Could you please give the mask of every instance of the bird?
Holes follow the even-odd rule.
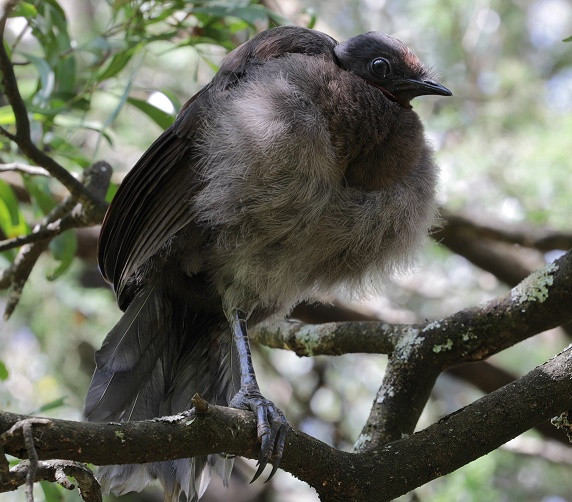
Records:
[[[363,294],[412,263],[436,216],[435,194],[438,170],[420,120],[409,102],[421,95],[452,95],[403,42],[382,32],[367,32],[340,43],[320,31],[294,26],[282,26],[263,31],[228,54],[213,79],[185,103],[173,124],[158,137],[124,178],[103,220],[97,256],[103,277],[112,284],[123,315],[96,353],[96,368],[85,400],[84,415],[88,421],[131,421],[176,414],[192,408],[191,397],[197,392],[211,403],[255,412],[260,450],[256,479],[268,463],[274,464],[269,480],[278,468],[290,427],[283,411],[261,394],[253,367],[247,328],[285,317],[296,304],[342,291]],[[103,489],[118,494],[140,490],[152,479],[159,478],[167,501],[196,500],[202,496],[212,472],[218,472],[227,483],[233,459],[216,455],[140,465],[104,466],[99,474]]]

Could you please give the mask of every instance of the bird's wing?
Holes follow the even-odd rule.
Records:
[[[122,294],[127,282],[134,272],[152,256],[178,231],[193,220],[188,202],[199,185],[195,168],[193,136],[201,120],[201,109],[204,104],[205,88],[194,96],[187,104],[175,123],[162,134],[148,149],[124,179],[105,216],[99,240],[98,260],[100,268],[106,280],[113,283],[120,305],[124,304]],[[183,121],[186,127],[181,127]]]
[[[315,31],[297,27],[281,27],[260,34],[231,52],[224,61],[219,72],[212,81],[185,104],[175,123],[162,134],[143,155],[125,178],[110,206],[105,217],[100,235],[98,257],[100,268],[106,280],[113,283],[120,307],[125,308],[130,301],[125,288],[135,271],[162,248],[172,236],[194,219],[189,201],[200,188],[200,177],[198,173],[195,143],[197,134],[213,100],[223,99],[227,92],[256,70],[265,61],[291,53],[304,53],[310,56],[328,56],[334,58],[333,49],[337,42],[329,36]]]

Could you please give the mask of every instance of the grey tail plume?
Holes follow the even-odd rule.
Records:
[[[239,387],[238,366],[230,332],[223,318],[207,312],[195,311],[180,298],[168,293],[166,289],[155,285],[142,290],[135,297],[116,326],[111,330],[95,357],[96,367],[86,399],[84,413],[87,421],[132,421],[176,414],[191,408],[191,397],[198,391],[208,402],[226,406]],[[179,502],[181,492],[190,500],[198,500],[202,495],[211,477],[211,471],[218,473],[227,485],[233,461],[216,455],[209,456],[137,465],[116,465],[102,467],[98,474],[104,492],[122,494],[132,491],[139,491],[153,479],[159,479],[165,491],[165,502]]]

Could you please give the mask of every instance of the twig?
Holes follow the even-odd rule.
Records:
[[[39,461],[34,442],[32,425],[51,425],[51,421],[49,419],[39,418],[29,418],[17,422],[6,432],[1,437],[2,441],[13,435],[16,430],[21,429],[23,434],[24,442],[29,461],[26,477],[26,490],[25,490],[27,502],[34,502],[33,491],[33,485],[36,478],[36,473]]]
[[[51,239],[70,229],[84,226],[82,219],[76,216],[68,215],[55,221],[47,223],[43,225],[36,226],[31,234],[14,237],[0,242],[0,252],[19,247],[47,239]]]
[[[42,168],[16,162],[11,162],[13,163],[0,164],[0,172],[14,171],[19,172],[26,174],[38,176],[44,176],[49,177],[50,173],[46,170]]]
[[[198,415],[203,415],[207,413],[209,405],[207,401],[198,393],[195,393],[191,400],[192,403],[195,410]]]
[[[20,239],[26,239],[30,241],[22,246],[11,266],[0,273],[0,288],[11,287],[4,315],[6,319],[12,314],[20,299],[21,294],[30,274],[38,259],[48,246],[51,238],[65,230],[97,224],[102,220],[105,202],[97,205],[85,204],[77,204],[74,196],[70,195],[53,209],[33,230],[30,236],[15,238],[16,242]],[[102,201],[110,181],[112,170],[108,163],[101,161],[94,164],[84,171],[84,184],[97,199]],[[13,247],[14,239],[2,242],[0,246]]]
[[[85,502],[102,502],[102,497],[100,487],[91,470],[82,463],[68,460],[50,460],[46,461],[39,461],[35,473],[34,482],[47,481],[57,483],[68,490],[72,490],[76,487],[68,478],[68,476],[75,478],[81,496]],[[30,473],[30,465],[28,461],[23,461],[9,471],[2,479],[0,483],[0,492],[12,491],[26,483]]]
[[[35,448],[32,428],[31,423],[27,421],[22,424],[22,427],[25,445],[28,453],[29,463],[28,472],[26,478],[26,491],[25,489],[26,497],[28,502],[34,502],[33,491],[33,486],[35,479],[38,462],[39,460]]]
[[[9,139],[14,142],[17,142],[17,137],[11,133],[6,129],[4,127],[0,126],[0,134],[1,134]]]

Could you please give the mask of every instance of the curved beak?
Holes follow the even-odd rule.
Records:
[[[442,85],[436,82],[429,80],[405,79],[394,82],[391,91],[396,96],[410,100],[417,96],[426,95],[434,95],[451,96],[452,92]]]

